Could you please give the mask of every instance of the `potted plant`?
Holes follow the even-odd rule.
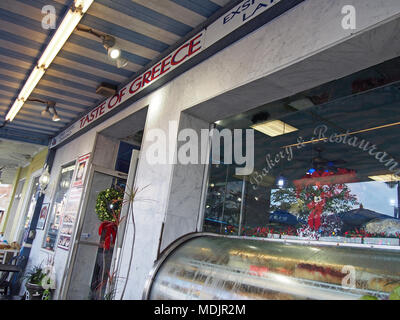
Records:
[[[47,284],[50,285],[50,280],[47,276],[47,274],[40,265],[38,266],[33,266],[27,273],[24,277],[27,281],[25,285],[27,294],[26,295],[27,300],[42,300],[45,291],[48,298],[49,290],[43,287],[43,282],[47,281]]]

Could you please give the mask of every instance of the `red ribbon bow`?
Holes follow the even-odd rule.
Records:
[[[102,234],[103,230],[105,230],[105,235],[103,248],[106,250],[110,250],[111,243],[111,241],[113,245],[115,243],[117,230],[118,228],[116,223],[111,221],[105,221],[101,223],[101,224],[98,231],[100,237]]]
[[[308,223],[311,229],[314,230],[319,230],[319,229],[321,225],[321,216],[326,202],[325,199],[325,195],[321,193],[321,198],[322,198],[320,202],[313,201],[307,204],[308,208],[312,211],[311,212],[308,218]]]

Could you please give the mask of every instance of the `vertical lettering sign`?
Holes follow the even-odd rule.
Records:
[[[204,46],[204,30],[203,30],[159,62],[124,87],[115,95],[109,98],[61,133],[55,138],[53,140],[50,147],[53,147],[82,129],[94,121],[98,119],[119,105],[135,95],[153,83],[160,78],[164,76],[190,59],[203,50]]]

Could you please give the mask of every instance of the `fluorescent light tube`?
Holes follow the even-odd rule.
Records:
[[[26,82],[24,86],[21,90],[18,96],[18,99],[25,101],[27,100],[33,90],[44,74],[45,70],[41,68],[35,67]]]
[[[263,133],[269,136],[274,137],[296,131],[298,131],[298,129],[286,123],[279,120],[272,120],[274,121],[269,121],[251,126],[253,129]]]
[[[18,98],[14,103],[12,107],[8,113],[6,117],[6,121],[13,121],[14,118],[21,108],[26,100],[27,99],[42,77],[45,71],[41,68],[35,67],[34,69],[25,83],[18,96]]]
[[[80,21],[84,13],[87,11],[94,0],[75,0],[74,4],[74,8],[70,8],[59,27],[47,46],[40,58],[38,64],[34,69],[20,92],[17,99],[6,116],[6,121],[13,121],[13,120],[44,74],[46,69],[48,68],[76,27]]]
[[[75,7],[81,7],[82,9],[82,13],[85,13],[89,8],[93,2],[95,0],[75,0]]]
[[[78,24],[81,19],[81,15],[79,11],[72,12],[74,11],[69,10],[47,47],[39,60],[38,65],[43,67],[47,69],[63,46]]]

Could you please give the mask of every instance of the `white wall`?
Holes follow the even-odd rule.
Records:
[[[198,65],[103,123],[57,151],[53,172],[58,173],[61,165],[81,155],[91,151],[95,132],[144,107],[149,105],[142,147],[142,153],[139,161],[135,186],[141,188],[148,186],[139,194],[134,206],[137,232],[132,267],[129,273],[125,299],[140,299],[143,291],[145,280],[156,258],[162,222],[167,220],[171,186],[176,186],[180,178],[187,183],[185,175],[175,176],[173,165],[149,165],[143,155],[151,143],[145,139],[150,129],[158,128],[169,132],[168,120],[179,120],[182,111],[202,103],[206,107],[212,104],[215,114],[219,116],[229,112],[231,102],[236,111],[243,110],[307,89],[336,77],[347,75],[400,54],[400,50],[393,47],[394,38],[398,36],[399,24],[390,27],[394,34],[385,32],[387,42],[374,43],[372,31],[358,46],[344,47],[340,54],[342,64],[332,65],[329,55],[325,55],[324,61],[315,60],[315,67],[307,66],[308,72],[300,74],[295,67],[298,62],[314,56],[379,24],[400,14],[400,0],[307,0],[301,4],[268,24]],[[342,15],[341,10],[343,5],[354,4],[358,15],[358,30],[344,30],[341,26]],[[127,232],[122,253],[121,276],[126,276],[126,268],[130,259],[130,251],[133,241],[132,224],[128,223]],[[33,261],[39,261],[45,256],[40,249],[43,235],[38,233],[31,255]],[[67,252],[59,249],[55,253],[58,278],[60,280]],[[168,144],[171,149],[175,150],[177,129],[170,131],[172,139]],[[178,219],[174,223],[181,233],[185,230],[190,231],[194,226],[181,226]],[[284,69],[293,71],[280,78],[273,77],[278,71]],[[265,80],[268,86],[263,83],[264,89],[252,91],[260,79]],[[193,192],[198,192],[199,184],[193,181]],[[357,61],[350,60],[356,54],[362,58],[357,57]],[[234,106],[233,100],[242,102]],[[226,96],[226,100],[217,100]],[[120,286],[117,295],[122,291]],[[367,47],[370,55],[366,55]],[[246,85],[246,90],[240,91]],[[177,212],[176,216],[183,215]]]
[[[92,151],[95,135],[95,130],[88,132],[72,142],[64,146],[57,150],[53,165],[51,172],[51,177],[49,185],[50,191],[45,195],[44,203],[52,203],[52,198],[54,195],[61,167],[75,160],[80,156]],[[56,279],[58,287],[57,289],[56,296],[57,296],[59,288],[64,271],[68,255],[68,251],[58,248],[52,253],[42,248],[47,224],[49,221],[51,209],[49,212],[44,230],[37,230],[36,236],[32,246],[27,268],[43,263],[44,266],[49,256],[54,256],[54,265],[56,272]]]

